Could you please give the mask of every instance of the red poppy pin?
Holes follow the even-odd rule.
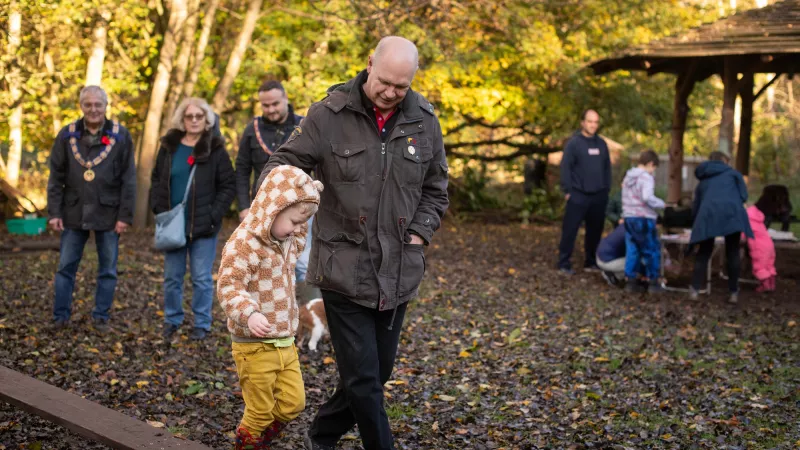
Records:
[[[190,155],[187,160],[187,162],[191,167],[195,162],[195,157],[192,155]]]
[[[108,145],[110,144],[110,140],[108,136],[102,136],[101,141],[103,145]]]

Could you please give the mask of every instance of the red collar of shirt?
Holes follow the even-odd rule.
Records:
[[[373,110],[375,115],[378,126],[379,131],[382,130],[386,122],[393,116],[397,109],[396,108],[392,111],[385,117],[381,114],[377,107],[373,106]]]

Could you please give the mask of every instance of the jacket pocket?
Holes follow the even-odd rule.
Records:
[[[402,249],[403,253],[401,266],[399,295],[403,296],[413,292],[418,288],[423,278],[426,267],[424,252],[424,245],[418,244],[404,244]]]
[[[360,246],[363,240],[363,234],[350,234],[342,232],[331,232],[323,229],[315,238],[318,245],[318,254],[316,276],[316,281],[321,287],[335,291],[349,297],[357,297],[358,272],[354,268],[358,267],[361,250]]]
[[[333,161],[333,183],[344,184],[364,184],[366,164],[365,144],[332,143]]]
[[[111,207],[115,207],[119,206],[120,202],[119,195],[113,194],[101,194],[99,198],[99,203],[104,206]]]
[[[81,199],[80,194],[74,190],[65,190],[63,202],[64,206],[62,210],[62,218],[64,221],[65,226],[80,226],[82,219],[82,206],[80,205]]]
[[[420,146],[409,145],[402,149],[403,159],[401,162],[401,176],[406,186],[419,187],[422,183],[430,161],[433,157],[432,148],[428,139],[420,139]]]
[[[64,197],[64,204],[67,206],[74,206],[80,201],[80,196],[78,192],[73,190],[65,190]]]

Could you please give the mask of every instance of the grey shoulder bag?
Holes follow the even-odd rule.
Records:
[[[182,202],[169,210],[155,215],[155,249],[162,251],[171,251],[182,247],[186,245],[185,214],[185,206],[187,201],[190,188],[197,167],[193,165],[188,181]]]

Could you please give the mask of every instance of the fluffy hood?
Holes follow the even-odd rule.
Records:
[[[303,202],[310,202],[318,205],[320,201],[320,194],[323,189],[322,182],[314,180],[301,169],[287,165],[281,165],[272,170],[267,176],[258,191],[251,205],[250,210],[245,220],[245,227],[260,238],[264,242],[269,242],[271,227],[279,213],[290,206]]]
[[[220,150],[224,151],[224,139],[207,130],[201,136],[194,148],[193,155],[198,162],[204,162],[208,160],[211,153],[216,150]],[[187,133],[178,129],[170,129],[161,139],[161,145],[171,153],[175,152],[180,144],[183,137]]]

